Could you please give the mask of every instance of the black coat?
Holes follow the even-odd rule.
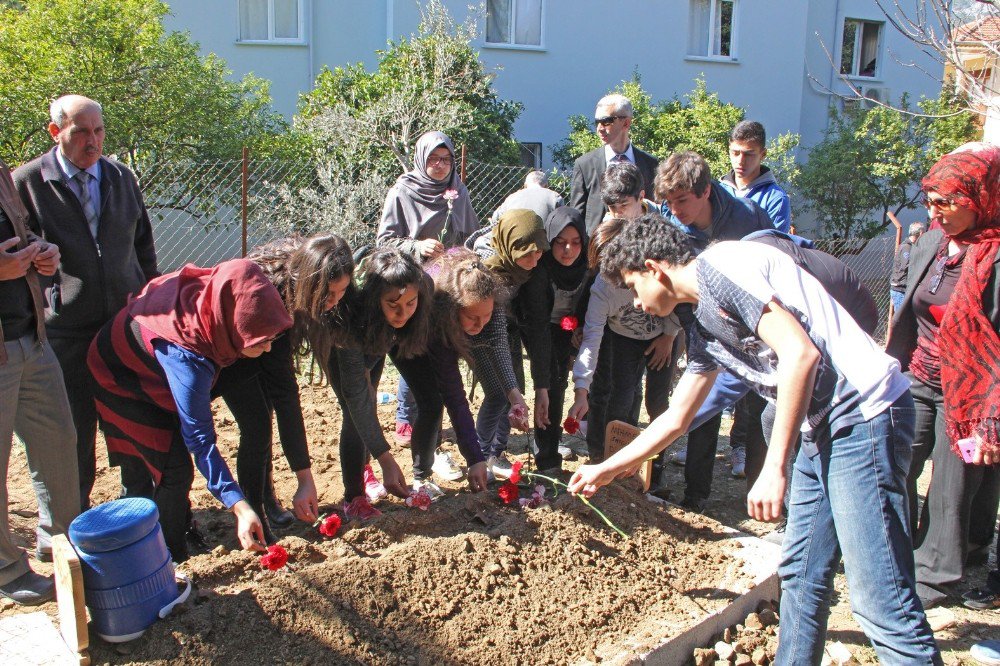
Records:
[[[48,305],[45,324],[50,337],[91,337],[125,305],[129,295],[138,292],[148,280],[158,275],[151,225],[136,178],[126,166],[105,157],[101,157],[100,205],[97,243],[90,232],[80,201],[68,184],[56,158],[55,149],[19,167],[13,174],[16,187],[30,215],[29,225],[33,231],[60,248],[61,258],[56,280],[47,287]]]
[[[585,154],[576,160],[574,164],[569,205],[580,211],[584,218],[588,235],[601,223],[605,213],[605,208],[601,196],[601,179],[607,168],[604,145]],[[653,198],[653,183],[658,163],[657,158],[633,146],[635,163],[644,179],[646,198]]]
[[[913,309],[913,296],[916,289],[933,265],[938,250],[944,240],[943,230],[936,229],[924,233],[913,246],[910,256],[907,280],[903,303],[895,314],[885,352],[899,361],[904,371],[908,369],[910,359],[917,343],[917,331],[916,318]],[[983,309],[996,331],[1000,331],[1000,282],[997,278],[1000,253],[994,260],[994,267],[983,294]]]

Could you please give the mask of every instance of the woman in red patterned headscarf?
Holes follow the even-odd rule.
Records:
[[[261,521],[245,498],[218,449],[210,405],[211,391],[221,369],[242,357],[255,358],[268,351],[273,340],[293,324],[277,290],[254,262],[238,258],[209,269],[191,265],[150,281],[140,294],[98,333],[88,352],[88,365],[95,379],[97,408],[112,465],[121,467],[125,496],[146,496],[156,501],[164,538],[175,562],[187,559],[186,533],[191,511],[188,497],[193,481],[192,455],[212,494],[236,515],[239,540],[246,549],[263,550],[264,535]]]
[[[965,558],[970,542],[971,501],[980,489],[989,489],[999,479],[995,464],[1000,461],[1000,282],[997,271],[1000,249],[1000,148],[986,144],[969,144],[938,160],[921,184],[932,227],[913,247],[905,299],[895,318],[887,351],[899,360],[911,378],[917,416],[909,485],[911,513],[916,510],[916,482],[928,457],[933,460],[933,478],[918,522],[913,514],[917,588],[926,608],[947,599],[963,576]],[[994,506],[990,518],[982,520],[992,534]],[[983,537],[971,534],[976,544]]]

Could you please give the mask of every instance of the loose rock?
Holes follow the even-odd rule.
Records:
[[[696,648],[693,653],[693,658],[695,666],[707,666],[714,663],[718,655],[714,649],[708,648]]]
[[[714,648],[719,660],[729,661],[735,650],[731,644],[721,641],[715,644]]]

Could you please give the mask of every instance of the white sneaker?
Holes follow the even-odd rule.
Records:
[[[683,466],[686,464],[687,450],[687,445],[685,444],[684,446],[680,447],[670,455],[670,462],[678,466]]]
[[[433,474],[446,481],[456,481],[463,478],[464,474],[460,467],[454,461],[450,452],[444,452],[439,449],[435,453],[434,462],[432,466],[432,470]]]
[[[732,449],[730,456],[730,461],[732,466],[731,475],[735,478],[745,478],[746,451],[744,447],[738,447]]]
[[[506,456],[506,452],[502,452],[499,456],[492,456],[488,458],[487,463],[488,468],[496,478],[503,479],[509,479],[512,473],[512,466]]]
[[[431,480],[425,480],[423,481],[415,480],[411,486],[413,491],[420,491],[422,490],[430,497],[432,502],[436,501],[445,495],[444,491]]]

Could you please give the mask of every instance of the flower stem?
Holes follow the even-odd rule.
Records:
[[[586,505],[600,517],[607,525],[613,529],[626,540],[630,539],[629,535],[616,526],[603,512],[596,507],[586,498],[580,495],[575,496]],[[558,485],[568,489],[568,485],[559,480],[555,479],[551,477],[533,472],[522,472],[523,476],[543,479],[552,483],[554,487]]]

